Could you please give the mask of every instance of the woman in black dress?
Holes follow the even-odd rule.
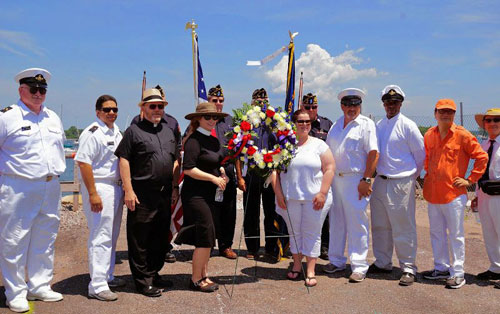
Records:
[[[201,103],[196,108],[196,112],[188,114],[184,117],[191,121],[189,130],[184,143],[184,154],[183,167],[185,176],[181,194],[181,198],[183,206],[184,221],[175,243],[195,245],[192,261],[192,275],[189,285],[190,289],[205,292],[212,292],[218,289],[218,285],[208,278],[208,264],[211,248],[215,247],[215,229],[212,214],[217,188],[224,190],[226,185],[227,179],[221,166],[223,155],[222,147],[218,139],[210,134],[220,118],[227,116],[226,113],[217,112],[214,103]]]

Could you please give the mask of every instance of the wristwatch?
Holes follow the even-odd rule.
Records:
[[[370,184],[372,180],[370,177],[365,177],[363,178],[359,181],[363,181]]]

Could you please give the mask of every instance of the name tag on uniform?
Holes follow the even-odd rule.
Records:
[[[31,130],[31,126],[24,126],[26,127],[22,127],[21,130],[24,131]]]
[[[114,142],[112,141],[108,142],[107,143],[108,146],[113,146],[114,144]]]

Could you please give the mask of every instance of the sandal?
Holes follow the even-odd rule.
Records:
[[[315,279],[314,275],[313,277],[307,277],[305,281],[305,285],[308,287],[313,287],[317,285],[316,277]],[[314,279],[316,282],[314,283],[310,283],[311,279],[312,280]]]
[[[213,287],[214,290],[218,290],[219,289],[219,285],[215,282],[212,281],[212,283],[208,283],[206,284],[210,287]],[[208,280],[208,277],[204,277],[200,280],[205,281],[207,278]]]
[[[301,272],[299,271],[290,270],[287,274],[287,279],[292,281],[296,281],[300,280]]]

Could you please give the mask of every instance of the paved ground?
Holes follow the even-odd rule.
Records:
[[[492,283],[475,281],[474,275],[486,269],[488,263],[483,243],[480,226],[471,215],[466,219],[466,286],[458,290],[445,289],[444,282],[435,282],[424,280],[419,275],[419,282],[409,287],[398,287],[399,267],[394,267],[392,274],[371,276],[361,283],[353,284],[347,282],[348,272],[329,276],[320,272],[318,265],[317,273],[318,285],[308,291],[302,282],[294,282],[284,279],[290,260],[285,260],[277,264],[270,264],[263,261],[250,261],[240,257],[237,262],[216,256],[210,259],[210,272],[212,277],[222,285],[218,293],[206,294],[187,290],[187,283],[190,276],[192,247],[182,247],[176,252],[179,259],[175,264],[166,264],[161,273],[164,277],[174,282],[174,288],[167,291],[159,298],[148,298],[134,292],[127,259],[125,232],[121,233],[118,246],[116,275],[127,280],[128,284],[125,288],[117,290],[120,299],[116,302],[106,303],[86,298],[89,279],[87,270],[86,245],[87,234],[84,217],[81,212],[63,211],[61,227],[56,245],[54,289],[64,294],[65,300],[54,304],[39,302],[31,303],[35,313],[245,313],[303,313],[307,312],[324,313],[498,313],[500,306],[500,289],[495,289]],[[432,253],[430,245],[426,207],[424,201],[419,201],[417,213],[418,236],[419,246],[417,262],[420,271],[432,269]],[[0,286],[0,313],[11,313],[5,305],[4,289]],[[240,232],[238,227],[233,249],[238,247]],[[238,212],[238,226],[241,226],[241,201]],[[237,268],[234,287],[232,283],[235,267]],[[369,262],[374,261],[370,251]],[[327,262],[320,260],[319,264],[323,266]]]

